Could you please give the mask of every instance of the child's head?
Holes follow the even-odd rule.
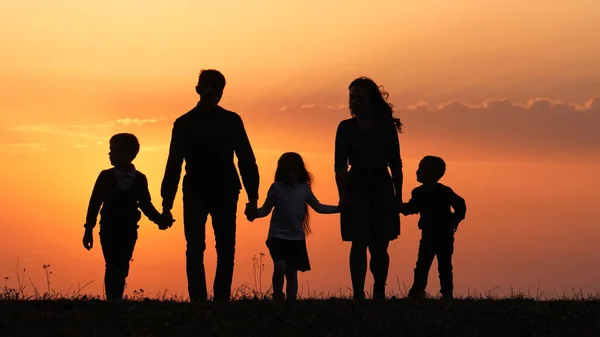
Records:
[[[136,157],[139,152],[140,148],[139,142],[136,136],[132,134],[128,133],[119,133],[112,136],[109,142],[110,149],[109,156],[110,161],[113,166],[118,167],[124,167],[129,166]]]
[[[302,158],[298,153],[292,152],[285,153],[279,158],[275,175],[275,181],[287,184],[301,183],[305,183],[310,186],[312,183],[312,175],[308,171]]]
[[[431,183],[436,183],[442,178],[445,173],[446,169],[446,165],[443,159],[436,156],[428,155],[423,158],[420,162],[417,172],[417,181],[424,184]]]

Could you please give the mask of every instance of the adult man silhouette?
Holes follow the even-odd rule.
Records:
[[[238,159],[238,164],[243,184],[248,196],[247,212],[255,211],[258,197],[259,175],[254,154],[241,118],[237,113],[224,109],[218,105],[221,99],[226,82],[224,77],[218,70],[208,69],[200,72],[196,92],[201,96],[197,106],[177,119],[174,123],[168,158],[161,188],[161,195],[163,199],[163,216],[172,218],[171,210],[178,187],[183,160],[186,164],[182,187],[183,196],[184,230],[187,243],[186,256],[186,268],[190,300],[195,302],[207,300],[207,289],[204,262],[204,258],[207,218],[210,213],[216,241],[217,263],[213,289],[215,300],[229,301],[233,274],[236,237],[236,214],[241,184],[234,162],[234,152]]]

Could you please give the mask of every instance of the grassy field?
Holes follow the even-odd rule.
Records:
[[[305,299],[292,303],[269,301],[269,292],[255,291],[263,286],[247,286],[236,290],[231,303],[217,303],[189,304],[182,296],[152,295],[140,290],[132,291],[127,300],[119,303],[108,303],[98,298],[84,295],[86,284],[64,294],[52,290],[50,265],[44,265],[47,283],[40,290],[31,281],[26,285],[25,271],[17,274],[15,287],[9,287],[8,277],[0,289],[0,337],[25,336],[111,336],[287,336],[456,336],[515,337],[538,336],[600,336],[600,296],[574,292],[571,297],[549,298],[538,292],[534,295],[512,292],[508,298],[499,298],[490,293],[482,295],[475,294],[449,302],[432,299],[417,301],[405,299],[403,290],[388,300],[358,302],[345,298],[341,291],[336,297],[314,294]]]
[[[433,299],[420,301],[394,299],[378,302],[369,301],[357,303],[347,299],[316,299],[299,301],[295,303],[275,302],[264,300],[241,299],[228,303],[191,304],[177,301],[142,300],[111,303],[83,297],[83,299],[27,300],[0,300],[0,336],[220,336],[490,336],[522,337],[527,336],[600,336],[600,300],[571,300],[537,301],[529,299],[458,299],[448,303]]]

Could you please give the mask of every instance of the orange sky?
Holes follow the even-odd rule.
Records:
[[[106,1],[95,3],[74,0],[50,1],[2,1],[1,39],[8,48],[0,49],[0,113],[1,194],[0,277],[7,276],[14,287],[16,259],[40,289],[44,283],[42,264],[52,264],[52,283],[59,290],[93,281],[87,292],[102,292],[102,259],[99,244],[89,253],[81,247],[82,227],[89,195],[98,172],[108,166],[106,141],[116,132],[133,132],[141,139],[142,151],[134,164],[147,175],[156,206],[160,205],[160,187],[172,122],[196,103],[193,87],[200,68],[220,68],[229,80],[222,105],[242,114],[257,155],[262,177],[262,197],[271,181],[277,156],[290,149],[302,153],[316,177],[315,192],[324,203],[337,203],[332,167],[334,133],[338,122],[347,117],[347,84],[355,77],[366,74],[385,86],[406,128],[400,139],[405,168],[405,199],[416,184],[413,173],[420,157],[431,153],[443,156],[449,164],[444,181],[467,199],[468,215],[457,236],[455,263],[457,293],[465,294],[472,288],[483,292],[499,286],[497,292],[504,295],[510,287],[550,293],[571,293],[573,288],[593,292],[598,291],[600,251],[594,243],[600,234],[598,201],[600,140],[594,127],[600,123],[600,51],[599,2],[591,0],[563,1],[382,1],[377,3],[361,1],[213,1]],[[128,284],[130,288],[156,292],[159,288],[185,294],[184,245],[180,193],[173,210],[178,221],[170,231],[160,232],[144,218]],[[349,244],[340,241],[338,216],[313,216],[314,235],[307,239],[313,270],[300,276],[311,291],[333,293],[350,286],[347,258]],[[391,245],[390,291],[398,291],[397,281],[410,285],[418,244],[417,217],[402,218],[402,236]],[[248,223],[240,216],[234,284],[253,283],[252,256],[267,250],[264,244],[269,220]],[[214,243],[210,229],[206,262],[210,279],[214,273]],[[268,288],[272,267],[266,255],[263,283]],[[435,270],[431,272],[430,292],[439,290]]]

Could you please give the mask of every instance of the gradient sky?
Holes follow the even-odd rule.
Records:
[[[319,1],[157,1],[0,0],[0,40],[0,125],[1,183],[0,277],[9,277],[8,284],[16,287],[16,261],[40,290],[45,288],[43,264],[52,265],[51,286],[62,292],[93,281],[83,292],[101,293],[103,264],[96,231],[96,247],[89,253],[80,245],[87,204],[97,172],[109,166],[107,141],[114,132],[132,132],[139,136],[143,149],[134,164],[148,176],[155,205],[160,206],[160,187],[172,122],[197,102],[193,88],[201,68],[219,68],[229,80],[222,105],[242,115],[258,158],[262,178],[261,195],[266,195],[278,156],[288,150],[301,152],[316,177],[315,193],[325,203],[337,203],[333,171],[333,142],[337,123],[347,117],[347,86],[354,77],[366,75],[385,86],[405,127],[400,139],[405,175],[404,199],[417,184],[413,175],[420,158],[428,153],[444,156],[449,167],[444,181],[467,200],[468,214],[456,237],[455,276],[457,293],[521,290],[552,295],[600,289],[599,207],[600,137],[595,129],[600,123],[600,63],[600,2],[594,0],[546,1],[539,0]],[[186,293],[180,192],[173,212],[178,221],[171,230],[160,232],[147,219],[143,218],[128,288]],[[312,216],[314,234],[307,239],[313,270],[300,276],[304,294],[346,292],[350,284],[347,257],[350,244],[341,242],[338,215]],[[399,292],[410,286],[418,244],[417,217],[402,217],[402,236],[391,244],[390,291]],[[264,245],[269,220],[247,223],[240,212],[234,285],[254,284],[252,257],[268,251]],[[212,230],[208,228],[207,275],[212,280],[215,256]],[[268,287],[272,267],[268,255],[264,256],[263,289]],[[439,288],[434,264],[428,291],[436,293]]]

